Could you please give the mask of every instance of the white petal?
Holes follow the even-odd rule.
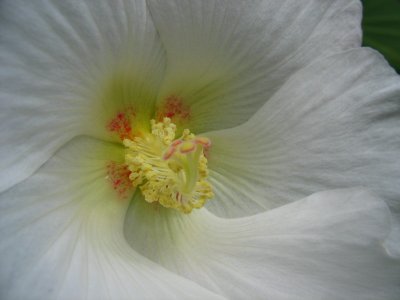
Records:
[[[251,120],[239,127],[207,134],[213,143],[209,160],[216,196],[215,201],[209,201],[209,208],[218,215],[229,216],[244,216],[287,203],[321,190],[358,186],[366,186],[383,197],[394,209],[399,209],[400,181],[400,77],[391,69],[380,55],[369,49],[360,48],[322,59],[294,74]]]
[[[336,190],[315,194],[307,198],[255,216],[236,219],[220,219],[204,210],[198,211],[188,216],[162,209],[156,210],[139,198],[135,200],[128,214],[125,233],[131,245],[140,252],[169,269],[195,281],[206,287],[231,299],[391,299],[396,300],[399,294],[400,262],[390,258],[385,252],[381,244],[390,230],[389,223],[390,213],[385,202],[359,190]]]
[[[105,166],[108,160],[121,158],[121,148],[82,138],[73,141],[59,152],[34,175],[0,196],[0,299],[96,299],[175,299],[214,298],[213,294],[195,284],[168,271],[132,250],[125,240],[123,233],[124,218],[129,201],[117,198],[105,176]]]
[[[400,258],[400,213],[398,213],[392,215],[391,222],[392,228],[390,233],[385,241],[384,245],[390,255],[394,256],[392,257]]]
[[[216,1],[210,0],[194,1],[175,0],[171,1],[157,0],[148,1],[151,14],[165,46],[168,62],[165,81],[159,97],[160,104],[170,95],[180,96],[183,102],[190,106],[192,115],[188,125],[195,133],[231,127],[245,121],[279,88],[294,71],[308,64],[316,58],[360,45],[360,30],[361,6],[359,1],[343,0],[336,1],[322,0],[248,1],[236,0]]]
[[[51,156],[62,144],[79,134],[95,135],[103,138],[107,137],[106,124],[117,110],[139,102],[145,107],[150,106],[155,99],[159,83],[163,75],[164,61],[163,51],[148,13],[144,0],[132,1],[95,2],[75,0],[66,2],[45,0],[33,1],[6,0],[1,2],[0,19],[0,117],[2,129],[0,133],[2,161],[0,165],[0,190],[4,190],[28,176]]]

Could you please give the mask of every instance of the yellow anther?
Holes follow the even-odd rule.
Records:
[[[176,127],[169,118],[164,118],[162,123],[151,119],[151,133],[132,139],[134,140],[126,139],[122,142],[127,148],[125,158],[125,162],[128,168],[131,173],[129,177],[133,185],[139,187],[144,197],[147,202],[157,202],[166,207],[173,208],[185,213],[190,213],[193,208],[201,208],[213,195],[211,186],[207,180],[208,173],[207,164],[207,160],[203,153],[203,149],[208,147],[212,144],[209,139],[205,137],[197,137],[187,129],[184,129],[182,135],[179,139],[175,139]]]
[[[152,131],[152,135],[156,136],[166,145],[168,145],[173,141],[175,137],[176,125],[172,123],[170,119],[166,117],[166,118],[163,119],[163,122],[156,123],[156,121],[155,120],[151,120]]]

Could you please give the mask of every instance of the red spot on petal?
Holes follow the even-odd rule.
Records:
[[[110,182],[113,188],[117,193],[120,198],[126,198],[133,189],[134,188],[130,179],[129,180],[129,176],[131,172],[125,164],[113,162],[109,162],[107,166],[107,178]]]
[[[157,116],[157,121],[162,121],[164,117],[168,117],[175,123],[181,123],[189,120],[191,116],[191,112],[190,107],[183,102],[181,97],[174,95],[170,95],[172,96],[167,97],[158,109]]]
[[[107,129],[111,131],[113,133],[117,134],[121,141],[127,138],[133,139],[132,138],[132,124],[134,120],[136,115],[134,109],[129,107],[125,111],[121,112],[118,112],[116,116],[107,124]]]

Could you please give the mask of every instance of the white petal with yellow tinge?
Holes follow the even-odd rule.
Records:
[[[108,138],[105,126],[111,116],[122,106],[136,105],[141,100],[141,106],[152,106],[159,90],[159,83],[164,73],[165,61],[163,52],[144,0],[120,1],[116,4],[106,1],[102,2],[74,0],[70,1],[57,1],[41,0],[35,1],[13,0],[0,1],[0,116],[1,122],[0,141],[0,153],[2,157],[0,164],[0,191],[5,189],[29,176],[65,143],[75,136],[83,134],[100,137],[104,139]]]
[[[91,299],[95,300],[108,299],[122,300],[139,299],[222,299],[197,284],[170,271],[134,251],[125,240],[123,233],[124,220],[129,201],[119,199],[107,182],[105,170],[105,166],[110,158],[117,161],[122,158],[122,153],[118,147],[85,138],[74,139],[33,176],[0,196],[0,299],[24,299],[35,300],[58,299]]]

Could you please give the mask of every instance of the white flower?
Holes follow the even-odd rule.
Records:
[[[394,212],[399,212],[400,176],[400,79],[379,54],[369,49],[360,48],[360,26],[361,6],[359,1],[343,0],[230,1],[192,0],[39,1],[5,0],[0,3],[0,153],[2,157],[0,173],[0,299],[379,299],[396,299],[400,293],[400,262],[386,253],[383,242],[394,255],[399,244],[394,227],[396,223],[382,197]],[[145,202],[139,188],[135,192],[112,184],[118,168],[111,172],[107,166],[130,164],[124,156],[126,150],[118,136],[132,138],[111,126],[115,117],[131,111],[132,115],[126,119],[134,132],[148,132],[150,118],[170,116],[178,126],[178,131],[187,128],[196,134],[208,137],[213,142],[208,156],[209,180],[215,195],[204,207],[187,214]],[[168,99],[177,99],[183,113],[168,111]],[[364,185],[378,196],[373,196],[359,189],[342,189]],[[141,163],[138,174],[146,169]]]

